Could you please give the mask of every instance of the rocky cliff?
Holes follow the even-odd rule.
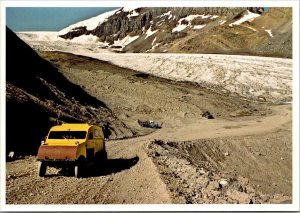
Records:
[[[73,39],[84,35],[98,37],[97,41],[106,43],[109,46],[122,48],[122,51],[131,52],[173,52],[206,53],[243,54],[285,57],[292,57],[292,8],[271,8],[267,11],[259,7],[241,7],[235,8],[213,7],[201,7],[195,8],[183,7],[181,8],[139,8],[131,9],[121,8],[99,16],[99,21],[97,25],[93,27],[89,27],[89,20],[72,25],[66,29],[60,31],[60,37],[66,39]]]

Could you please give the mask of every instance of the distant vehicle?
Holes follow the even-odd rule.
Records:
[[[143,127],[151,128],[160,129],[161,127],[157,122],[150,120],[145,121],[139,120],[138,121],[139,125]]]
[[[100,163],[107,160],[107,155],[104,138],[103,132],[101,127],[95,125],[83,124],[61,124],[63,125],[54,126],[51,128],[47,136],[40,146],[38,152],[37,159],[39,163],[38,168],[38,174],[40,177],[45,176],[46,172],[48,166],[53,167],[61,168],[74,169],[74,173],[75,177],[83,177],[84,175],[87,163],[92,162],[98,162]]]

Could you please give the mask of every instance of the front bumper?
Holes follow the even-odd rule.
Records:
[[[37,160],[44,161],[75,161],[77,158],[77,153],[78,147],[76,146],[57,146],[41,145],[39,148],[37,156]]]

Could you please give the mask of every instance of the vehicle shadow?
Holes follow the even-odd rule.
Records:
[[[82,178],[96,177],[103,176],[120,172],[124,170],[129,169],[135,165],[136,165],[139,160],[139,156],[138,158],[137,156],[132,158],[126,159],[121,158],[117,159],[109,159],[101,163],[92,163],[87,165],[85,169],[84,175]],[[73,170],[69,168],[62,168],[58,173],[52,174],[46,174],[45,177],[52,177],[63,176],[70,177],[74,176],[74,170]]]
[[[101,162],[103,163],[94,163],[88,164],[86,168],[85,167],[84,177],[81,178],[83,178],[98,177],[112,174],[120,172],[124,170],[129,169],[135,165],[136,165],[139,160],[138,156],[135,157],[127,159],[122,158],[112,159],[106,159],[108,160]],[[70,169],[62,168],[58,173],[52,174],[46,174],[45,177],[49,177],[47,178],[62,176],[69,177],[73,177],[74,175],[74,170]]]
[[[86,173],[86,177],[92,177],[103,176],[111,174],[120,172],[124,170],[129,169],[138,163],[139,159],[139,157],[137,156],[132,158],[126,159],[121,158],[117,159],[109,159],[106,161],[100,164],[101,163],[95,164],[91,164],[93,165],[88,166]]]

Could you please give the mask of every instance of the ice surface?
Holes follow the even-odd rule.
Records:
[[[178,81],[189,81],[196,82],[203,85],[222,88],[230,92],[238,94],[246,98],[253,99],[257,99],[258,96],[262,96],[268,100],[276,102],[287,101],[292,101],[292,59],[251,56],[229,55],[205,54],[185,54],[153,53],[149,54],[145,53],[127,53],[121,54],[113,53],[108,50],[99,48],[99,46],[94,44],[80,44],[63,41],[58,38],[54,43],[55,37],[55,33],[42,33],[37,35],[25,33],[17,34],[27,43],[35,49],[42,50],[68,52],[79,55],[86,56],[109,62],[118,66],[124,67],[153,75]],[[127,36],[118,43],[124,45],[129,42],[138,38],[138,36],[133,37]],[[153,43],[153,49],[159,44],[154,44],[156,40],[154,38]]]

